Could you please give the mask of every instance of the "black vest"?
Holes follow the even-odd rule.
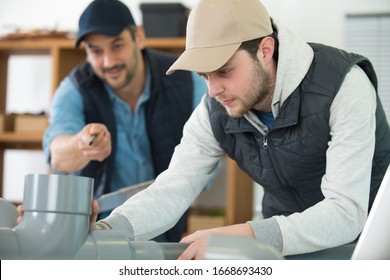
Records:
[[[329,117],[332,102],[350,68],[356,64],[362,68],[370,79],[377,90],[377,79],[371,63],[364,57],[337,49],[317,44],[310,44],[314,51],[314,59],[306,76],[299,86],[285,101],[270,131],[264,136],[244,118],[232,118],[228,116],[224,108],[213,98],[208,98],[212,130],[217,140],[229,156],[236,161],[240,168],[252,177],[252,179],[264,187],[263,213],[266,218],[275,215],[288,215],[295,212],[301,212],[311,206],[324,199],[321,189],[321,180],[326,168],[326,152],[330,138]],[[370,201],[370,208],[390,160],[390,130],[378,94],[377,96],[376,123],[376,142],[373,160]]]
[[[190,72],[179,71],[174,75],[168,76],[164,73],[172,65],[176,58],[173,56],[150,50],[144,50],[143,54],[151,69],[152,79],[151,95],[146,104],[145,114],[149,139],[152,153],[155,176],[167,169],[175,147],[179,143],[182,136],[183,126],[191,114],[193,109],[193,82]],[[73,70],[70,77],[80,92],[83,99],[86,123],[101,123],[105,124],[110,132],[112,140],[112,151],[110,156],[102,162],[92,161],[82,170],[74,174],[94,178],[94,198],[98,197],[102,194],[108,192],[113,168],[121,168],[114,166],[114,160],[117,142],[116,139],[116,123],[112,109],[110,98],[104,87],[103,83],[93,72],[90,64],[86,63]]]

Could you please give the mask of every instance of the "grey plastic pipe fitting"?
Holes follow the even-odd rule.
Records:
[[[0,259],[85,259],[92,260],[96,259],[157,260],[175,260],[187,248],[188,244],[182,243],[158,243],[154,241],[128,241],[121,232],[116,230],[98,230],[90,229],[89,221],[91,212],[91,205],[93,194],[93,179],[85,177],[65,175],[47,174],[30,174],[25,176],[25,185],[23,203],[24,214],[22,223],[16,224],[18,213],[16,206],[5,200],[0,198]],[[206,248],[205,259],[280,259],[279,255],[273,248],[259,243],[252,238],[248,238],[228,236],[211,236]]]
[[[19,214],[16,207],[5,199],[0,199],[0,259],[176,259],[185,248],[185,244],[159,244],[153,241],[137,242],[127,240],[120,232],[114,230],[102,231],[90,230],[89,221],[93,191],[93,179],[85,177],[65,175],[45,174],[30,174],[25,176],[25,183],[23,203],[23,220],[20,224],[16,224],[16,220]]]
[[[51,258],[70,259],[76,254],[87,238],[89,229],[89,218],[91,210],[91,206],[93,186],[93,179],[84,177],[57,175],[36,175],[30,174],[25,176],[25,182],[23,206],[24,213],[23,220],[21,223],[12,228],[1,228],[0,235],[0,257],[7,251],[10,258],[35,259],[46,259]]]

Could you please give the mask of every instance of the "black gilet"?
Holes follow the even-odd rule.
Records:
[[[193,82],[190,72],[179,71],[173,75],[168,76],[164,73],[172,65],[176,58],[173,56],[153,50],[143,50],[143,56],[148,63],[151,69],[152,80],[151,85],[151,95],[146,104],[145,115],[148,135],[152,153],[155,176],[167,169],[175,147],[179,143],[182,136],[183,126],[191,114],[193,109]],[[73,174],[94,178],[94,197],[97,198],[102,194],[110,191],[110,185],[112,172],[113,168],[120,168],[120,166],[114,166],[114,160],[117,143],[116,136],[116,122],[114,116],[110,99],[108,93],[105,89],[103,83],[93,72],[90,64],[86,63],[73,70],[69,76],[78,89],[82,96],[86,123],[101,123],[105,124],[110,132],[112,140],[112,151],[110,156],[102,162],[92,161],[83,169]]]
[[[346,75],[353,65],[357,64],[363,69],[377,91],[377,79],[371,63],[364,57],[320,44],[310,44],[314,51],[314,59],[309,70],[304,79],[283,104],[273,126],[265,137],[244,118],[233,118],[228,116],[224,108],[214,99],[209,97],[208,101],[212,128],[215,137],[229,156],[236,161],[239,167],[264,188],[263,213],[266,218],[275,215],[288,215],[295,212],[301,212],[311,206],[324,199],[321,189],[321,181],[326,169],[326,153],[330,136],[329,120],[331,104],[341,85]],[[366,159],[373,160],[370,197],[370,208],[390,160],[390,130],[378,94],[377,95],[375,153],[373,159]]]

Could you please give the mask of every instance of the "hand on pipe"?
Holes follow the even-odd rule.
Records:
[[[220,234],[240,236],[248,236],[254,238],[254,234],[252,228],[249,224],[243,223],[244,224],[239,224],[228,226],[210,229],[202,230],[197,231],[189,235],[184,237],[180,242],[186,243],[190,244],[184,252],[179,256],[178,260],[199,260],[204,259],[204,255],[208,239],[211,234]]]

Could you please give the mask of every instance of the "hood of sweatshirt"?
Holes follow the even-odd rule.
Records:
[[[279,58],[277,68],[275,87],[273,96],[272,109],[273,114],[275,118],[279,114],[279,110],[283,103],[299,85],[308,71],[313,59],[314,55],[313,49],[301,38],[287,29],[280,23],[273,19],[273,20],[278,32],[279,44]]]

